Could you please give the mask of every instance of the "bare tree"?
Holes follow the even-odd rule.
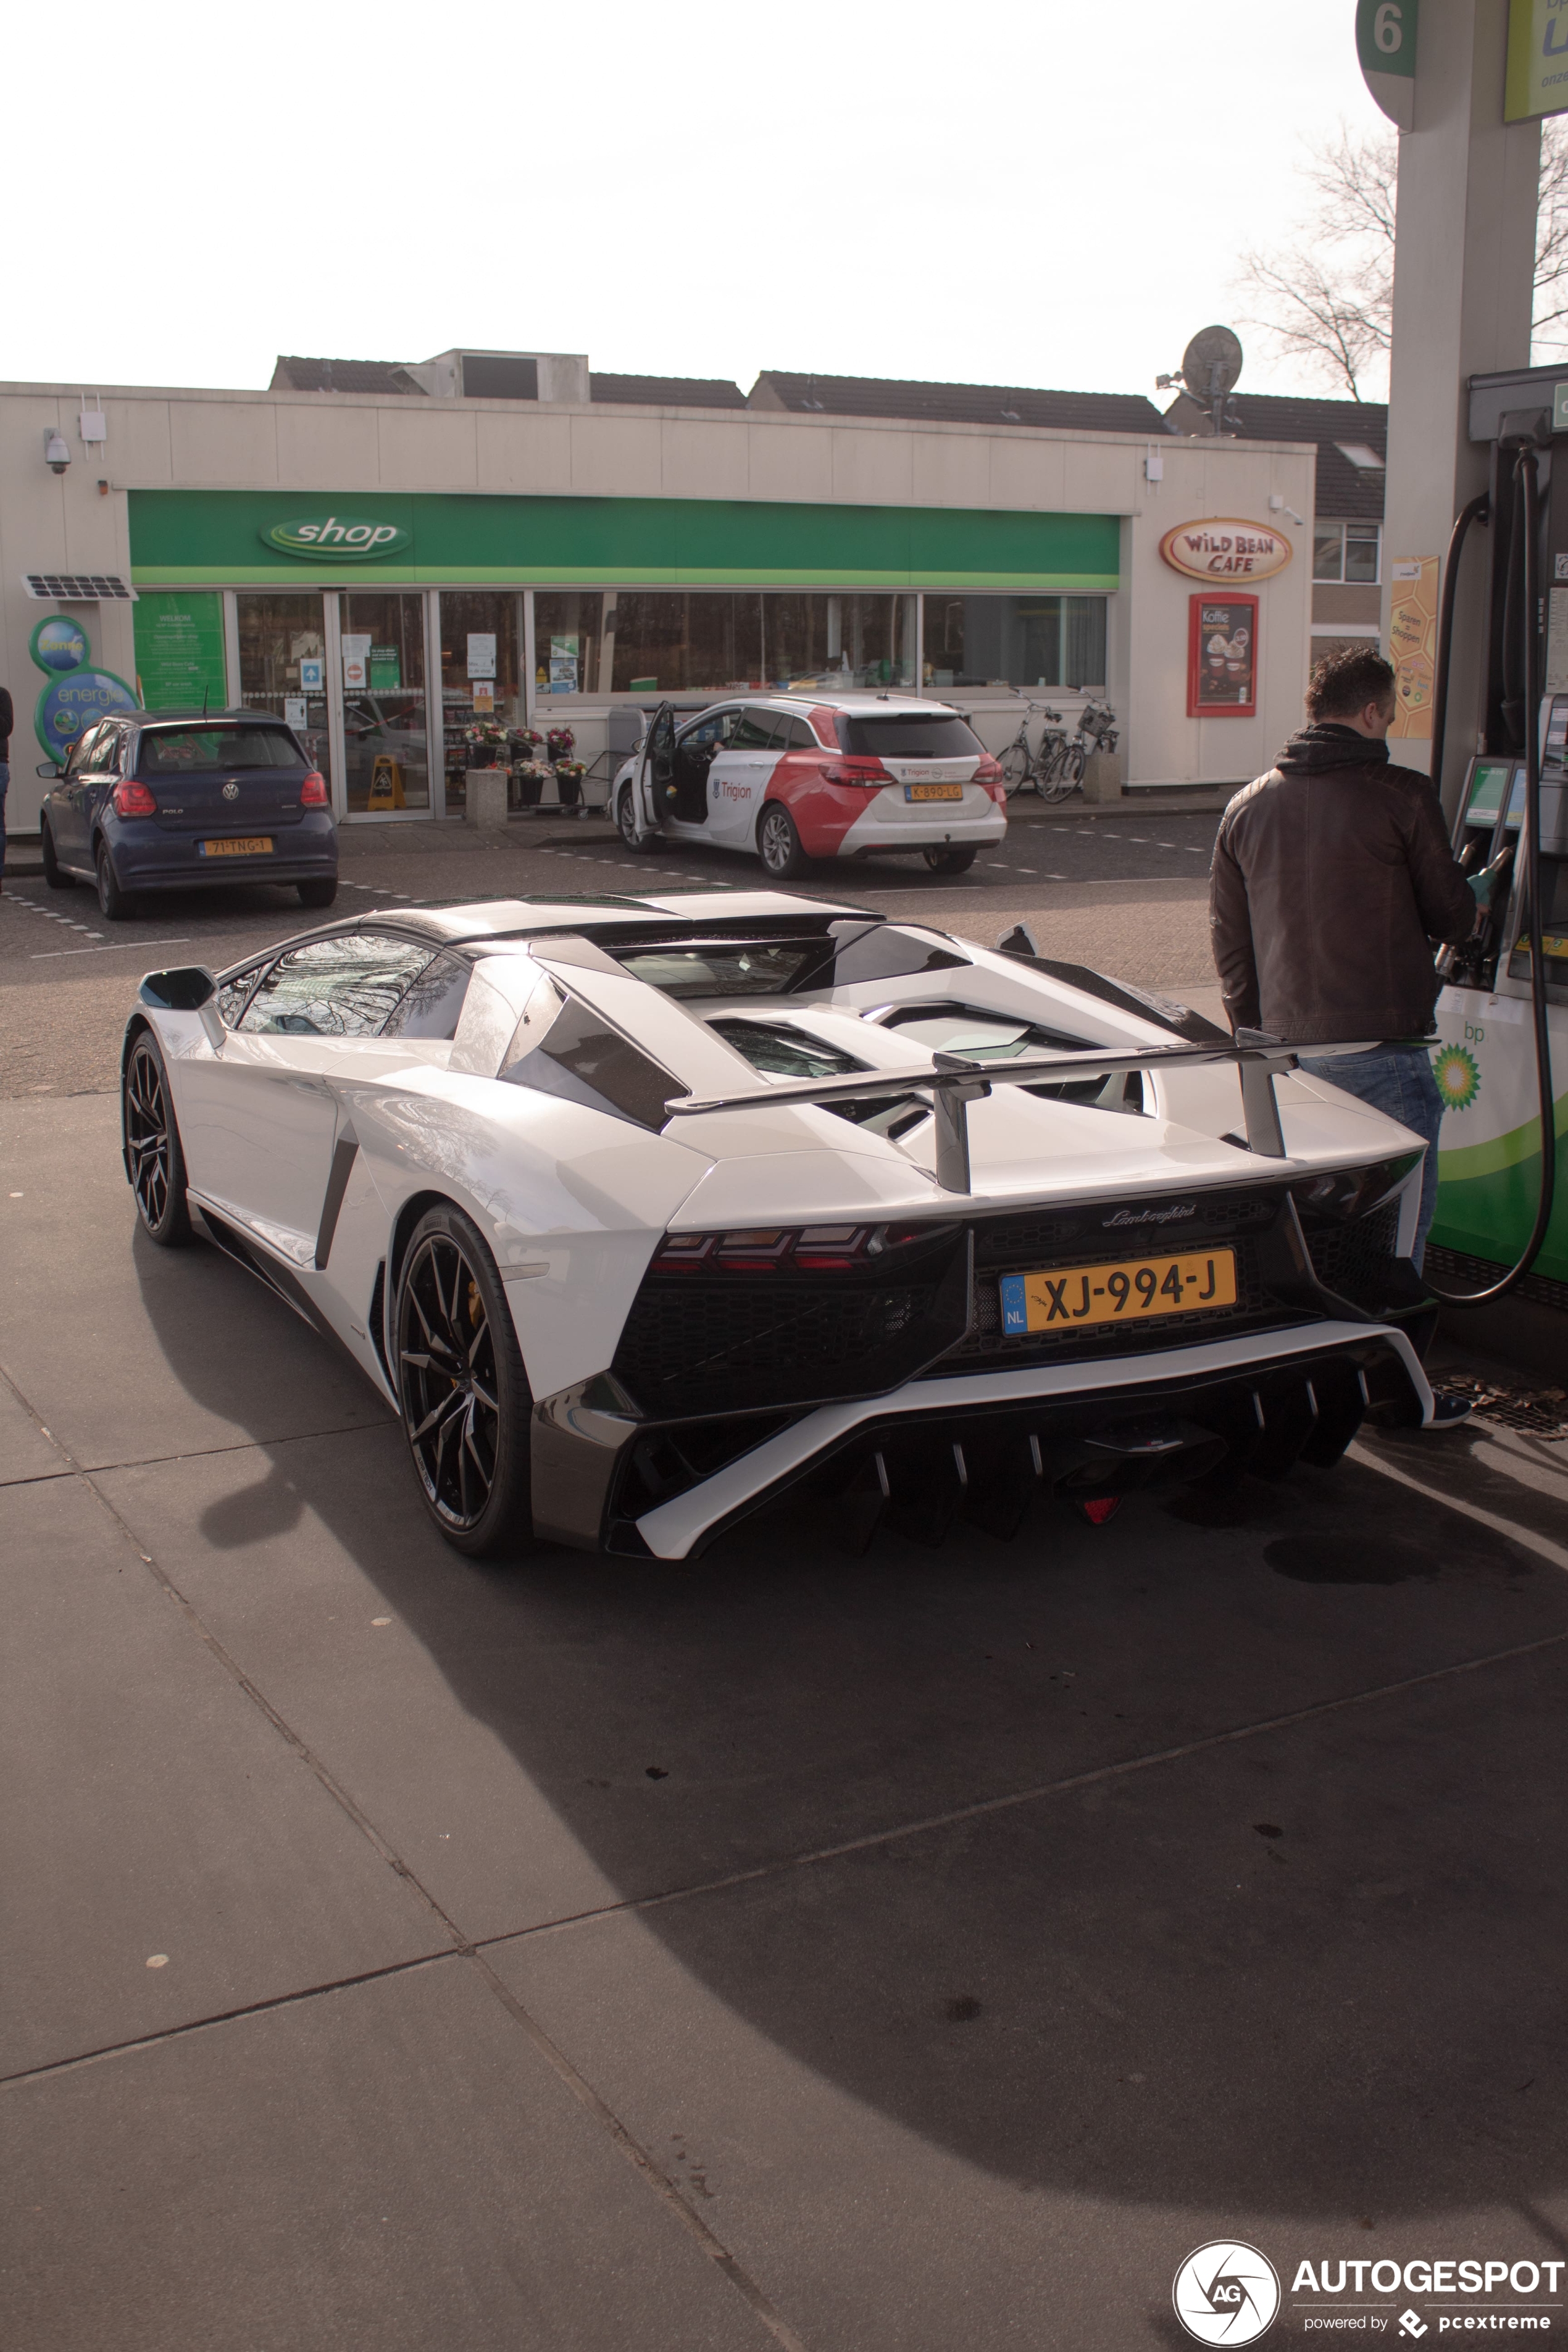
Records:
[[[1342,122],[1336,136],[1310,143],[1302,174],[1315,199],[1297,237],[1279,248],[1248,250],[1243,257],[1238,280],[1258,307],[1247,323],[1263,328],[1279,354],[1301,360],[1307,371],[1361,401],[1385,362],[1391,345],[1398,151],[1395,132],[1354,134]],[[1568,347],[1568,118],[1543,123],[1535,279],[1534,342],[1542,359]]]

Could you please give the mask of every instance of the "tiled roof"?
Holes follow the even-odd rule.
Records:
[[[592,401],[637,404],[693,406],[734,409],[746,407],[745,399],[737,383],[728,380],[689,379],[635,374],[605,373],[594,370],[589,377]]]
[[[422,386],[406,372],[409,363],[279,355],[268,389],[317,393],[424,394]]]
[[[1089,393],[1005,386],[854,378],[763,370],[749,397],[752,406],[910,421],[953,422],[1134,434],[1146,436],[1165,432],[1160,410],[1143,395]]]
[[[1316,508],[1320,516],[1342,520],[1379,520],[1384,512],[1385,476],[1382,470],[1357,467],[1343,455],[1342,445],[1364,445],[1386,460],[1387,411],[1385,404],[1345,400],[1254,394],[1238,392],[1226,400],[1226,425],[1238,437],[1315,443],[1318,449]]]

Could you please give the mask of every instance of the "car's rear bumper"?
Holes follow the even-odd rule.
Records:
[[[937,812],[922,812],[915,822],[861,819],[846,834],[838,848],[838,856],[854,856],[901,851],[914,854],[928,847],[985,845],[1000,842],[1007,832],[1005,813],[993,806],[988,814],[972,816],[960,813],[944,820]]]
[[[258,855],[205,856],[198,847],[200,840],[224,837],[215,829],[200,835],[174,835],[153,821],[122,820],[101,827],[116,877],[123,890],[171,889],[259,881],[282,884],[335,877],[338,870],[338,836],[329,811],[311,812],[286,825],[258,824],[255,837],[271,838],[273,849]]]
[[[1225,1454],[1279,1475],[1299,1457],[1332,1462],[1368,1413],[1384,1424],[1418,1426],[1431,1417],[1432,1397],[1411,1339],[1394,1325],[1324,1321],[1120,1359],[910,1381],[889,1393],[773,1417],[776,1426],[722,1466],[659,1501],[648,1490],[679,1454],[679,1428],[647,1424],[619,1412],[599,1381],[536,1406],[533,1447],[535,1525],[560,1541],[677,1560],[697,1555],[735,1522],[794,1488],[827,1478],[846,1489],[860,1475],[894,1504],[902,1481],[917,1518],[928,1524],[962,1507],[983,1517],[988,1492],[1031,1480],[1072,1488],[1088,1475],[1096,1492],[1147,1482],[1152,1475],[1193,1476]],[[1162,1454],[1121,1451],[1116,1432],[1153,1412],[1184,1433]]]

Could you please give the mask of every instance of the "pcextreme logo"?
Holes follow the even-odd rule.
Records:
[[[1244,2346],[1253,2343],[1271,2326],[1280,2304],[1280,2283],[1270,2261],[1256,2249],[1241,2242],[1221,2241],[1207,2243],[1190,2253],[1176,2271],[1172,2297],[1176,2316],[1188,2334],[1204,2345]]]
[[[385,521],[331,513],[277,523],[258,533],[264,545],[296,559],[315,560],[326,555],[335,562],[379,559],[411,546],[412,532]]]

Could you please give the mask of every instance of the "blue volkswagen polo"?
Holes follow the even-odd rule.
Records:
[[[45,879],[58,889],[79,880],[96,886],[103,917],[115,921],[134,914],[136,895],[147,890],[256,881],[292,887],[306,908],[328,908],[337,891],[338,845],[326,783],[285,723],[266,714],[134,712],[110,715],[85,732],[45,798],[40,820]]]

